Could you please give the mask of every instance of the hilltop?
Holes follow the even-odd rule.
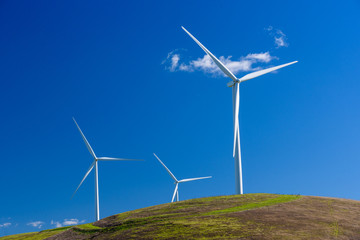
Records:
[[[360,239],[360,201],[333,198],[290,195],[264,194],[245,194],[241,195],[224,196],[195,199],[159,205],[118,214],[103,219],[94,223],[48,230],[32,233],[19,234],[0,238],[1,240],[18,239],[50,239],[54,240],[73,239],[210,239]]]

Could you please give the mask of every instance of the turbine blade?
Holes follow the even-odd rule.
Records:
[[[260,76],[265,74],[276,70],[287,66],[298,62],[299,61],[294,61],[289,63],[288,63],[273,67],[266,69],[261,70],[251,73],[248,74],[239,79],[240,81],[241,82],[249,80]]]
[[[239,83],[235,83],[234,87],[233,85],[234,91],[234,107],[234,137],[233,152],[233,156],[235,156],[236,142],[236,138],[238,133],[239,123],[239,103],[240,99],[239,92]]]
[[[171,203],[172,202],[173,202],[178,189],[178,182],[176,185],[172,199]]]
[[[71,198],[73,198],[73,197],[80,187],[86,178],[89,174],[93,168],[95,163],[95,161],[94,161],[89,168],[84,177],[77,188],[73,194]]]
[[[179,181],[180,182],[178,183],[191,181],[203,179],[212,178],[212,176],[209,176],[205,177],[193,178],[187,179],[183,179]]]
[[[145,160],[139,159],[134,159],[118,158],[104,157],[101,157],[97,158],[97,160],[102,161],[143,161]]]
[[[75,123],[79,131],[80,132],[84,142],[85,142],[86,146],[91,154],[95,159],[97,158],[93,150],[90,145],[85,136],[81,130],[75,119],[73,117],[73,120]]]
[[[229,77],[234,81],[237,81],[237,79],[235,75],[219,60],[204,46],[190,33],[182,26],[182,29],[198,44],[209,56],[220,69]]]
[[[171,172],[165,165],[157,156],[155,153],[153,153],[154,155],[158,160],[164,167],[172,178],[177,182],[179,181],[176,179],[176,178]]]

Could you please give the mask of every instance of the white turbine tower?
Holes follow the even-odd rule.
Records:
[[[98,161],[141,161],[143,160],[133,159],[118,158],[104,157],[97,157],[94,152],[86,138],[74,118],[73,119],[85,143],[87,148],[92,156],[93,156],[94,160],[90,166],[84,177],[75,191],[72,196],[73,197],[93,168],[95,167],[95,215],[96,221],[100,220],[99,205],[99,198],[98,177]]]
[[[174,184],[176,184],[175,188],[171,202],[173,202],[176,194],[176,197],[177,195],[176,201],[179,201],[179,197],[178,188],[179,183],[192,181],[197,180],[209,178],[213,177],[211,176],[195,178],[186,179],[178,180],[176,178],[171,172],[165,165],[158,157],[155,153],[153,153],[154,155],[158,160],[164,167],[167,171],[169,174],[173,179],[175,181]]]
[[[232,87],[233,103],[234,125],[234,137],[233,152],[233,156],[235,160],[235,182],[236,194],[243,194],[242,170],[241,163],[240,137],[238,116],[239,114],[239,106],[240,102],[239,91],[240,83],[260,76],[265,74],[287,66],[295,63],[298,61],[295,61],[281,65],[258,71],[250,73],[246,75],[241,78],[237,78],[234,74],[205,47],[190,33],[183,27],[181,28],[198,44],[222,71],[225,74],[233,80],[227,84],[228,87]]]

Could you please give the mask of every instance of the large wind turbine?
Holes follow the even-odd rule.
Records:
[[[241,163],[240,137],[238,116],[239,114],[239,106],[240,102],[239,91],[240,83],[260,76],[265,74],[287,66],[295,63],[298,61],[295,61],[281,65],[258,71],[250,73],[240,78],[238,78],[219,60],[206,48],[190,33],[183,27],[181,28],[198,44],[222,71],[225,74],[233,80],[227,84],[228,87],[232,87],[233,103],[234,127],[234,137],[233,152],[233,156],[235,160],[235,182],[236,194],[243,194],[242,170]]]
[[[97,157],[94,152],[86,138],[74,118],[73,119],[85,143],[87,148],[92,156],[93,156],[94,160],[90,166],[84,177],[77,188],[72,196],[73,197],[93,168],[95,167],[95,215],[96,221],[100,220],[99,205],[99,198],[98,177],[98,161],[141,161],[143,160],[133,159],[118,158],[104,157]]]
[[[155,153],[153,153],[154,155],[158,160],[164,167],[174,181],[175,181],[174,184],[176,184],[175,188],[171,202],[173,202],[176,194],[177,198],[176,196],[176,201],[179,201],[179,197],[178,188],[179,183],[192,181],[197,180],[209,178],[213,177],[211,176],[195,178],[186,179],[178,180],[177,179],[165,165],[158,157]]]

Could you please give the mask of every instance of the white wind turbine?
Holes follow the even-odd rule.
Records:
[[[164,167],[167,171],[169,174],[173,179],[175,181],[174,184],[176,184],[175,188],[171,202],[173,202],[176,194],[176,197],[177,195],[176,201],[179,201],[179,197],[178,188],[179,183],[192,181],[197,180],[209,178],[213,177],[211,176],[195,178],[186,179],[178,180],[176,178],[171,172],[165,165],[158,157],[155,153],[153,153],[154,155],[158,160]]]
[[[281,65],[265,69],[250,73],[246,75],[241,78],[237,78],[232,72],[205,47],[190,33],[183,27],[181,28],[198,44],[222,71],[225,74],[233,80],[227,84],[228,87],[232,87],[233,102],[234,126],[234,137],[233,152],[233,156],[235,160],[235,182],[236,194],[243,194],[242,170],[241,163],[240,137],[239,130],[239,119],[238,121],[240,99],[239,96],[239,91],[240,83],[260,76],[265,74],[287,66],[298,62],[295,61]]]
[[[94,160],[90,166],[84,177],[75,191],[72,196],[73,197],[93,168],[95,167],[95,213],[96,221],[100,220],[99,205],[99,198],[98,177],[98,161],[141,161],[143,160],[133,159],[118,158],[104,157],[97,157],[94,152],[86,138],[74,118],[73,119],[85,143],[87,148],[92,156],[93,156]]]

